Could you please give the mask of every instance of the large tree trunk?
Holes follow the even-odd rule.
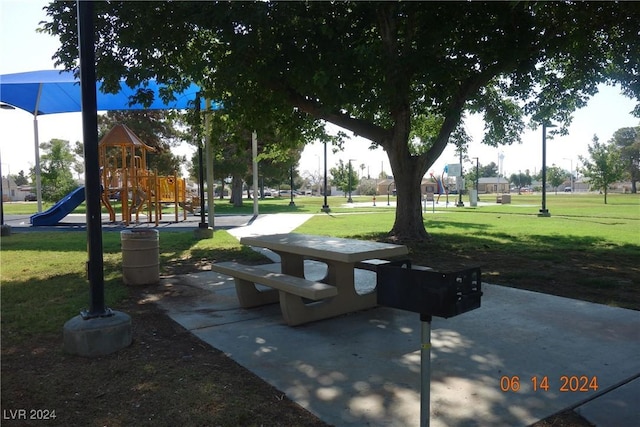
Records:
[[[243,181],[240,176],[234,175],[232,178],[232,188],[230,201],[234,207],[243,207],[243,192],[242,188],[243,186]]]
[[[429,237],[424,225],[422,214],[421,193],[421,182],[424,174],[423,159],[410,156],[396,144],[388,154],[394,178],[397,195],[396,202],[396,215],[394,224],[389,235],[399,242],[416,241],[425,241]]]

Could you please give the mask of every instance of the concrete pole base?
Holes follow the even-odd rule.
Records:
[[[194,230],[194,237],[198,239],[205,239],[213,237],[213,229],[211,228],[198,228]]]
[[[7,236],[11,235],[11,228],[10,226],[6,224],[2,224],[0,230],[0,235],[3,236]]]
[[[66,322],[63,328],[63,332],[64,350],[68,353],[81,356],[90,357],[104,356],[125,348],[131,344],[132,340],[132,336],[131,317],[123,312],[113,311],[113,315],[106,317],[99,317],[86,319],[79,315]]]

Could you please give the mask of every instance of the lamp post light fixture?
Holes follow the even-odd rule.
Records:
[[[550,217],[550,214],[546,206],[546,140],[547,128],[553,128],[557,126],[543,122],[542,127],[542,172],[542,205],[540,210],[538,216],[543,217]]]
[[[324,194],[324,203],[322,207],[322,211],[326,213],[330,212],[330,209],[327,200],[327,143],[328,142],[324,141]]]

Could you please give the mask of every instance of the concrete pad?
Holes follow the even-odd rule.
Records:
[[[66,322],[63,328],[63,346],[65,351],[72,354],[88,357],[94,357],[107,355],[127,347],[132,343],[132,333],[131,320],[130,316],[125,313],[114,310],[112,316],[100,317],[86,319],[79,315]]]
[[[10,226],[6,224],[1,224],[0,227],[0,236],[10,236],[11,234],[11,226]]]
[[[528,425],[598,394],[595,390],[562,392],[561,376],[596,378],[600,391],[640,373],[640,329],[640,313],[633,311],[493,285],[484,285],[482,308],[451,319],[433,319],[431,338],[431,426],[491,425]],[[418,426],[420,412],[420,315],[387,308],[378,308],[296,327],[289,327],[284,323],[277,304],[255,310],[244,310],[234,305],[230,279],[199,273],[189,279],[213,290],[212,299],[187,302],[158,300],[168,314],[204,341],[219,349],[328,423],[340,426]],[[640,410],[632,393],[621,387],[619,399],[627,405],[612,414],[607,425],[631,425],[628,421],[640,419]],[[534,390],[532,379],[548,377],[549,390]],[[504,387],[517,375],[520,388]],[[583,406],[585,413],[596,404],[597,399]]]
[[[205,239],[212,238],[214,233],[213,228],[209,227],[199,227],[193,231],[194,235],[195,238],[200,239]]]

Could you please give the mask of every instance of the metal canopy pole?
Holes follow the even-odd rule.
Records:
[[[211,118],[210,114],[211,100],[205,97],[205,135],[204,139],[205,143],[206,168],[207,192],[207,205],[208,223],[211,228],[213,228],[215,224],[214,211],[214,160],[212,143],[211,138]]]
[[[205,217],[205,202],[204,179],[204,171],[203,152],[202,145],[200,141],[198,141],[198,150],[199,172],[199,184],[200,206],[200,219],[199,228],[206,229],[208,228],[208,224]]]
[[[193,136],[198,148],[198,160],[199,172],[198,176],[199,180],[200,211],[200,222],[198,225],[199,229],[208,229],[209,225],[206,221],[205,206],[204,173],[205,175],[202,142],[200,132],[200,94],[198,91],[195,101],[195,119]]]
[[[421,323],[421,404],[420,427],[428,427],[430,420],[430,357],[431,345],[430,341],[432,316],[422,314],[420,315]]]
[[[88,265],[88,276],[90,284],[90,309],[81,313],[84,319],[109,316],[114,313],[105,306],[102,243],[100,185],[100,172],[98,155],[96,74],[95,67],[93,2],[83,1],[78,1],[78,18],[81,96],[85,170],[85,195],[87,208],[86,219],[87,224],[89,260]]]
[[[254,130],[252,133],[252,163],[253,185],[253,214],[255,218],[259,214],[258,195],[258,166],[257,153],[258,149],[257,132]]]
[[[38,110],[42,88],[42,84],[40,84],[37,97],[33,123],[34,133],[35,166],[34,168],[35,172],[36,186],[37,211],[38,213],[42,212],[42,195],[41,172],[41,168],[39,146],[39,140],[38,119],[37,121],[38,114]]]

